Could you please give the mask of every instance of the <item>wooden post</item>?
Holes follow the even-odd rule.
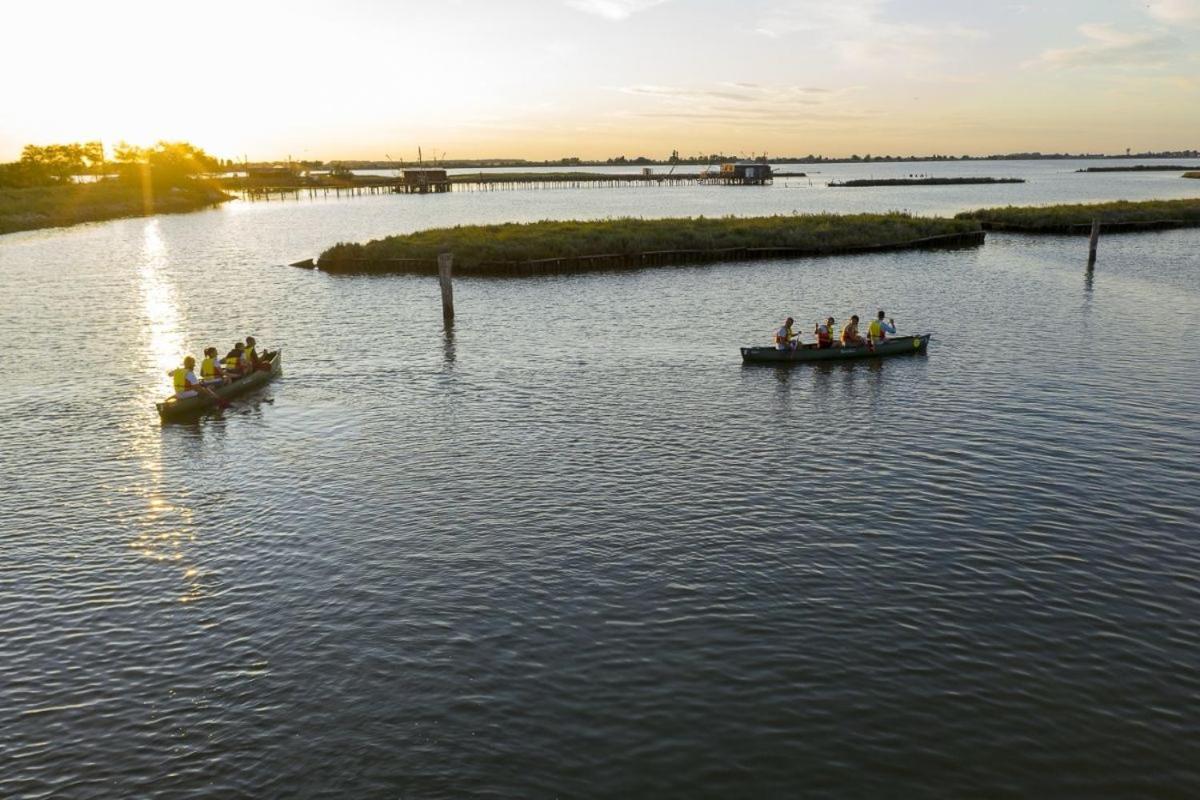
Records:
[[[1094,219],[1092,222],[1089,243],[1088,270],[1093,269],[1097,256],[1097,252],[1098,242],[1100,234],[1101,224],[1099,219]]]
[[[438,270],[441,293],[443,314],[444,319],[449,321],[454,319],[454,310],[452,278],[453,253],[440,253],[438,257]]]

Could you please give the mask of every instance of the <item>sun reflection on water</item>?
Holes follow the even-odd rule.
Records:
[[[183,603],[195,602],[205,596],[204,570],[193,562],[198,527],[191,506],[169,499],[164,473],[165,460],[174,457],[164,451],[164,431],[157,426],[148,426],[143,435],[135,435],[132,441],[144,476],[139,489],[145,503],[144,509],[138,516],[134,535],[128,546],[141,557],[177,571],[183,586],[179,601]],[[144,225],[141,257],[138,272],[143,305],[142,339],[145,368],[154,379],[143,382],[147,389],[139,401],[149,408],[173,390],[167,372],[180,364],[184,355],[185,337],[181,328],[181,317],[175,290],[167,274],[169,251],[161,233],[159,219],[150,219]]]
[[[150,358],[147,363],[163,379],[159,388],[169,391],[170,382],[166,375],[167,371],[179,365],[183,355],[184,338],[179,325],[179,313],[174,290],[167,277],[163,274],[168,258],[166,245],[162,238],[158,220],[150,220],[144,226],[142,255],[139,273],[144,310],[143,332]]]

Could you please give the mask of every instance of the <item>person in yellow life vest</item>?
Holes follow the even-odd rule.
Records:
[[[777,350],[795,350],[799,343],[799,336],[792,331],[792,327],[794,323],[794,318],[788,317],[780,328],[775,331],[774,337],[775,345]]]
[[[201,361],[200,374],[201,381],[207,384],[214,384],[219,385],[225,383],[225,374],[219,362],[217,349],[214,347],[209,347],[204,350],[205,358]]]
[[[227,353],[223,360],[223,368],[230,378],[235,380],[245,374],[244,363],[244,353],[245,347],[243,343],[239,341],[235,345],[233,349]]]
[[[868,338],[872,343],[876,343],[886,341],[887,335],[895,335],[896,331],[894,320],[889,319],[885,321],[885,311],[879,310],[877,314],[877,318],[872,320],[868,329]]]
[[[863,345],[866,341],[859,335],[858,331],[859,317],[853,314],[849,322],[841,330],[840,340],[842,347]]]
[[[194,371],[196,364],[195,359],[191,356],[186,356],[183,362],[183,366],[168,372],[172,379],[175,392],[173,396],[177,399],[185,399],[204,394],[223,408],[227,403],[201,382],[196,376]]]
[[[266,369],[270,369],[270,362],[275,353],[266,351],[260,355],[256,348],[256,340],[252,335],[246,338],[246,356],[252,370]]]
[[[817,323],[814,329],[814,334],[817,339],[817,349],[829,349],[833,344],[835,325],[835,320],[831,317],[827,317],[824,323]]]

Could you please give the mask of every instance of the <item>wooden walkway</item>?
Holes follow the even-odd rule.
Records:
[[[371,195],[396,193],[409,194],[441,193],[450,191],[463,192],[504,191],[527,189],[558,189],[609,188],[627,186],[651,187],[701,185],[765,185],[761,180],[755,182],[696,173],[685,174],[591,173],[535,174],[481,173],[452,175],[446,183],[413,184],[398,178],[366,178],[352,184],[307,184],[291,186],[255,186],[227,187],[226,191],[237,193],[249,200],[291,199]]]

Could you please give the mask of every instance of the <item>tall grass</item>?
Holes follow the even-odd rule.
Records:
[[[441,252],[453,252],[456,267],[470,268],[485,264],[600,255],[636,255],[649,252],[691,250],[712,251],[733,248],[792,248],[821,254],[866,247],[898,245],[934,236],[978,231],[976,221],[911,216],[903,213],[882,214],[650,219],[627,218],[590,221],[545,221],[521,224],[472,225],[433,229],[371,241],[365,244],[340,243],[322,253],[318,264],[323,268],[346,269],[356,261],[381,263],[393,259],[433,260]]]
[[[159,213],[169,213],[196,210],[231,198],[227,195],[199,182],[184,186],[151,190],[148,204],[141,186],[121,181],[109,180],[90,183],[0,190],[0,233],[69,225],[83,222]]]
[[[1009,207],[981,209],[958,214],[956,218],[962,220],[977,220],[987,227],[1034,232],[1056,232],[1075,226],[1087,226],[1095,219],[1108,224],[1143,224],[1174,221],[1186,226],[1200,225],[1200,198],[1175,200],[1125,201],[1091,204],[1072,204],[1041,207]]]

